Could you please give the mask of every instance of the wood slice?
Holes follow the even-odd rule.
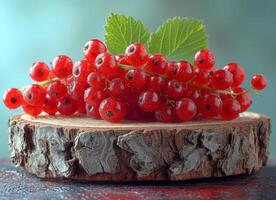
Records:
[[[42,115],[36,118],[25,115],[14,116],[9,123],[9,144],[13,162],[30,173],[42,178],[64,178],[103,181],[129,181],[152,180],[170,180],[174,181],[210,177],[217,177],[256,172],[267,162],[270,131],[270,121],[268,117],[253,113],[244,113],[238,119],[231,121],[221,121],[217,120],[207,121],[199,121],[180,123],[157,123],[127,122],[115,124],[83,117],[68,117],[64,118],[60,116],[51,117]]]

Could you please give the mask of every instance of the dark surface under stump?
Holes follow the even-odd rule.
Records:
[[[36,177],[32,176],[16,167],[11,163],[9,159],[0,159],[0,200],[12,199],[15,200],[19,199],[22,200],[27,199],[38,200],[55,199],[94,199],[98,200],[105,199],[138,200],[162,199],[201,200],[205,199],[216,200],[226,199],[237,200],[276,200],[276,160],[270,160],[267,166],[263,167],[259,172],[251,175],[243,175],[220,178],[213,178],[198,180],[194,180],[182,182],[136,182],[124,183],[90,182],[79,182],[67,180],[63,181],[59,181],[40,179]]]

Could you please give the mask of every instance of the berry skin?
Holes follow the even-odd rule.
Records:
[[[52,82],[48,85],[47,89],[47,93],[51,96],[55,98],[60,98],[64,96],[67,92],[67,88],[60,80],[56,80]]]
[[[89,87],[89,88],[85,90],[84,97],[84,101],[88,104],[92,106],[99,106],[102,100],[106,98],[107,96],[104,91],[98,88],[94,87]]]
[[[128,46],[125,51],[126,58],[129,65],[133,66],[138,67],[145,64],[147,62],[148,58],[148,53],[146,49],[142,44],[138,43],[135,43]]]
[[[50,115],[55,115],[55,114],[57,111],[57,101],[54,97],[48,96],[47,95],[45,102],[42,107],[43,111]]]
[[[29,104],[33,106],[42,106],[44,103],[46,99],[46,90],[40,86],[36,84],[31,84],[27,89],[24,96],[25,101]]]
[[[86,81],[87,79],[88,74],[93,71],[93,67],[92,66],[86,59],[83,59],[79,61],[74,64],[73,71],[73,75],[76,80],[81,81]]]
[[[67,95],[62,98],[58,100],[57,110],[61,113],[60,114],[67,116],[73,115],[78,109],[78,106],[77,101],[76,101],[73,99],[68,95]]]
[[[242,84],[246,77],[246,73],[244,68],[240,65],[237,63],[228,63],[223,69],[227,70],[232,73],[233,77],[233,80],[232,87],[237,87]]]
[[[66,78],[70,76],[71,76],[73,67],[73,61],[68,57],[64,55],[60,55],[55,58],[52,63],[52,71],[55,75],[56,77],[61,78]]]
[[[102,119],[115,123],[122,121],[125,118],[126,114],[126,106],[124,102],[118,99],[112,98],[114,97],[110,97],[105,99],[101,102],[101,103],[99,107],[99,112]]]
[[[264,75],[263,74],[259,74],[254,76],[253,76],[251,80],[251,83],[254,89],[259,90],[263,90],[267,85],[267,81]]]
[[[43,62],[37,62],[35,63],[34,63],[30,69],[29,74],[32,79],[33,80],[39,82],[47,80],[49,77],[50,70],[49,69],[47,65]]]
[[[222,108],[222,102],[219,96],[210,94],[212,95],[210,95],[205,97],[199,104],[199,111],[203,116],[205,118],[213,118],[219,116],[220,113]]]
[[[163,55],[159,54],[155,54],[151,56],[150,56],[145,66],[145,69],[146,71],[158,74],[164,74],[166,70],[167,66],[167,61],[165,57]]]
[[[147,91],[143,92],[139,95],[138,104],[140,108],[144,111],[149,112],[156,111],[159,107],[161,102],[160,99],[159,95],[155,92],[151,91]]]
[[[193,76],[193,67],[189,62],[185,61],[181,61],[177,63],[177,70],[175,79],[181,82],[186,82],[190,80]]]
[[[88,76],[87,78],[87,82],[89,85],[90,86],[91,86],[103,89],[105,86],[105,82],[104,78],[102,78],[99,74],[95,72],[91,72]]]
[[[87,116],[97,119],[101,119],[101,117],[99,113],[99,107],[95,106],[92,106],[88,104],[86,104],[86,110]]]
[[[83,51],[86,58],[90,63],[94,63],[94,62],[96,58],[99,54],[104,53],[108,50],[107,49],[104,43],[99,40],[95,39],[92,40],[87,42],[84,47]]]
[[[165,91],[166,96],[171,99],[176,100],[180,99],[182,97],[184,89],[182,84],[179,82],[175,80],[172,80],[168,82]]]
[[[252,103],[252,100],[249,92],[244,92],[246,91],[242,88],[236,88],[235,87],[234,92],[239,95],[237,95],[236,99],[239,103],[241,107],[241,112],[245,112],[250,107]]]
[[[224,90],[228,89],[232,85],[233,81],[233,77],[232,73],[227,70],[221,69],[219,70],[217,70],[214,74],[211,81],[212,81],[212,86],[217,89]]]
[[[81,114],[86,114],[86,102],[85,104],[84,100],[80,99],[82,100],[78,100],[77,102],[78,108],[77,112]]]
[[[194,74],[196,76],[194,76],[195,78],[193,79],[193,83],[197,85],[204,86],[209,85],[210,81],[210,76],[209,72],[207,72],[200,70],[196,70]]]
[[[29,115],[34,116],[34,117],[40,114],[42,111],[43,110],[41,106],[33,106],[27,103],[28,102],[23,102],[22,107],[23,111]]]
[[[160,122],[168,122],[172,121],[173,117],[173,112],[171,107],[165,104],[161,105],[158,109],[158,110],[155,111],[155,119]]]
[[[161,76],[157,76],[158,75],[154,76],[151,76],[149,79],[148,84],[148,88],[151,90],[157,92],[161,92],[164,88],[165,90],[166,84],[167,86],[167,81],[163,78]]]
[[[192,100],[196,103],[197,103],[202,99],[204,95],[200,93],[202,92],[194,88],[185,88],[183,92],[183,97],[188,98]]]
[[[234,99],[227,99],[223,101],[223,105],[221,115],[223,119],[228,120],[232,120],[238,117],[240,112],[241,112],[241,107],[238,101]]]
[[[126,94],[127,90],[127,88],[125,84],[123,79],[119,78],[116,78],[111,81],[110,82],[108,86],[108,90],[111,96],[112,95],[114,97],[122,97]]]
[[[76,80],[72,80],[74,81],[69,85],[68,92],[73,99],[76,100],[83,100],[84,93],[88,86],[89,85],[85,82],[81,82]]]
[[[24,101],[23,98],[22,92],[19,90],[15,88],[12,88],[8,89],[5,93],[3,97],[3,101],[6,107],[10,109],[16,109],[20,107]]]
[[[197,107],[195,103],[190,99],[186,98],[184,98],[176,102],[175,111],[177,117],[182,121],[186,121],[191,120],[196,116],[197,112]]]
[[[199,51],[195,54],[194,63],[199,69],[203,70],[207,71],[205,70],[210,70],[215,64],[215,58],[212,52],[206,49],[203,49]]]
[[[114,73],[117,71],[118,65],[117,61],[115,56],[109,53],[102,53],[98,55],[95,61],[95,67],[97,72],[106,76]]]
[[[131,69],[133,70],[129,70],[125,76],[125,82],[128,87],[138,90],[140,90],[144,88],[144,86],[146,86],[148,79],[148,78],[145,72],[141,70],[137,69]]]

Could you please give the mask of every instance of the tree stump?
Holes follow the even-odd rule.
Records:
[[[197,121],[181,123],[164,123],[152,122],[148,123],[138,122],[127,122],[116,124],[109,123],[105,121],[81,117],[41,116],[34,118],[27,115],[21,115],[11,118],[9,124],[9,144],[13,163],[31,173],[42,178],[63,178],[100,181],[156,181],[167,180],[176,181],[209,177],[218,177],[242,174],[249,174],[258,170],[268,161],[268,148],[270,132],[270,118],[254,113],[243,113],[238,119],[231,121],[212,120],[208,121]]]

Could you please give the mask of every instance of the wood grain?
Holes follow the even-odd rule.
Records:
[[[256,172],[266,163],[268,158],[268,147],[270,131],[270,121],[268,117],[253,113],[245,113],[237,119],[232,121],[200,121],[181,123],[171,123],[167,124],[157,123],[126,122],[118,124],[114,124],[103,121],[80,117],[64,118],[60,116],[53,117],[43,116],[33,118],[26,115],[15,116],[9,122],[11,158],[14,163],[30,173],[43,178],[61,178],[95,180],[102,181],[106,180],[113,181],[171,180],[175,181],[209,177],[217,177]]]

